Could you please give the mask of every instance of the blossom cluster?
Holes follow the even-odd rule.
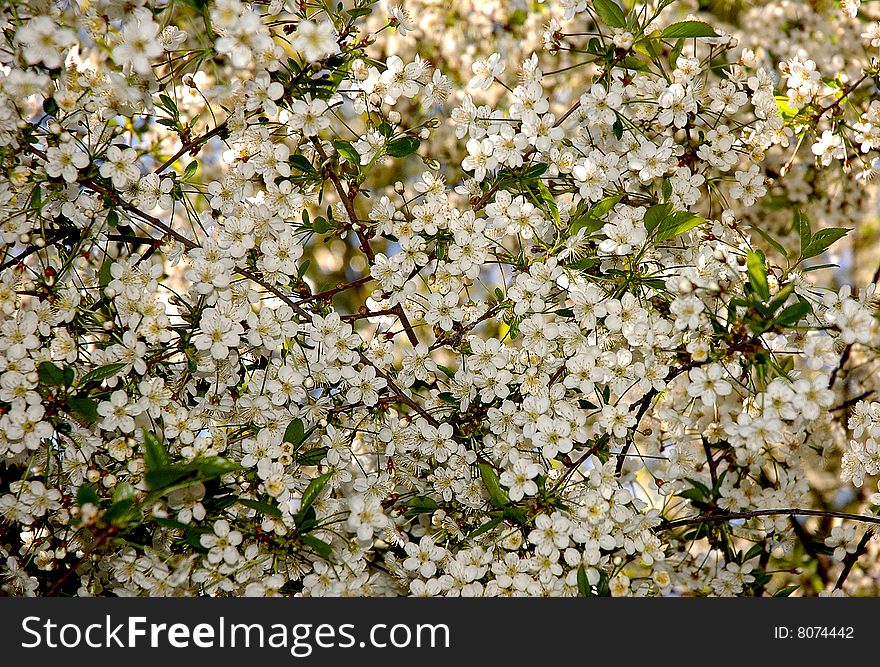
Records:
[[[477,32],[491,12],[508,12],[509,35],[451,50],[420,37],[439,13],[455,21],[470,4],[413,2],[413,7],[354,0],[333,9],[296,2],[133,2],[133,9],[102,0],[84,6],[24,3],[0,15],[6,37],[0,52],[0,549],[5,565],[3,591],[17,595],[550,596],[840,594],[845,588],[875,593],[880,582],[871,536],[880,497],[867,489],[880,475],[876,360],[880,331],[873,285],[860,290],[821,282],[822,259],[853,223],[824,213],[841,191],[869,187],[880,158],[880,108],[874,59],[813,60],[792,42],[752,43],[754,16],[712,17],[683,2],[547,1],[539,9],[487,2],[470,27]],[[816,37],[815,20],[880,47],[873,16],[852,2],[799,17],[804,43]],[[786,21],[796,3],[770,3]]]

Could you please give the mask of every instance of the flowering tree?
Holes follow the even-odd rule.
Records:
[[[880,165],[879,22],[877,3],[771,0],[745,10],[729,2],[562,0],[541,4],[414,0],[405,8],[361,0],[340,3],[149,0],[52,3],[35,0],[2,8],[3,44],[0,55],[0,540],[5,592],[15,595],[802,595],[880,592],[880,559],[869,528],[879,523],[880,419],[876,285],[838,288],[830,260],[853,258],[851,239],[871,235]]]

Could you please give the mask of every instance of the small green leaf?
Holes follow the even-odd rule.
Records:
[[[349,163],[355,166],[360,165],[360,156],[351,143],[347,141],[339,140],[334,140],[332,143],[337,152]]]
[[[603,220],[593,217],[589,214],[585,214],[574,219],[569,228],[569,234],[573,236],[583,230],[584,237],[588,237],[603,227],[605,223]]]
[[[649,233],[660,225],[660,223],[672,212],[672,205],[668,203],[653,205],[646,211],[643,219],[643,223],[647,232]]]
[[[664,38],[676,39],[681,38],[691,38],[718,37],[718,35],[710,25],[701,21],[681,21],[670,25],[663,29],[662,36]]]
[[[77,491],[77,504],[81,507],[86,504],[90,503],[97,507],[100,503],[100,497],[94,488],[86,484],[82,484]]]
[[[373,11],[373,7],[367,7],[363,8],[352,8],[345,11],[353,18],[357,18],[369,15]]]
[[[813,235],[807,247],[802,250],[802,258],[806,259],[817,256],[823,252],[838,240],[847,234],[851,230],[846,228],[830,228],[820,230]]]
[[[757,232],[758,232],[760,236],[772,246],[782,257],[787,258],[788,254],[785,248],[778,241],[774,239],[766,232],[758,227],[754,226],[750,229]]]
[[[133,523],[137,523],[140,519],[141,513],[135,504],[133,498],[129,497],[113,503],[101,517],[105,523],[121,528],[127,527]]]
[[[193,177],[194,177],[199,168],[199,164],[198,160],[192,160],[186,167],[182,177],[183,181],[189,181]]]
[[[807,247],[808,247],[812,238],[812,234],[809,220],[800,210],[796,210],[794,213],[793,223],[794,229],[798,231],[800,238],[800,250],[802,254]]]
[[[325,446],[312,448],[298,455],[296,460],[300,465],[307,466],[314,466],[319,464],[325,458],[329,448]]]
[[[417,151],[421,143],[419,139],[414,137],[406,137],[389,142],[386,146],[386,152],[389,156],[400,158],[408,156]]]
[[[589,583],[586,571],[584,564],[582,564],[578,567],[577,574],[577,582],[579,593],[581,597],[593,597],[592,589]]]
[[[199,474],[202,479],[212,479],[241,469],[240,464],[225,458],[217,456],[208,457],[197,459],[190,464]]]
[[[128,364],[121,362],[117,362],[98,367],[88,372],[79,380],[78,385],[82,386],[90,382],[98,382],[113,376],[116,374]]]
[[[549,164],[545,163],[538,163],[530,166],[524,171],[521,178],[524,180],[528,180],[537,178],[543,175],[549,169]]]
[[[428,496],[415,496],[406,501],[405,506],[407,508],[405,514],[407,517],[411,517],[426,513],[431,513],[435,511],[440,507],[436,500]]]
[[[789,597],[793,592],[797,590],[800,586],[799,584],[793,584],[780,589],[775,593],[774,593],[773,597]]]
[[[478,466],[482,480],[488,491],[492,505],[500,508],[510,504],[510,500],[508,494],[501,485],[497,471],[489,463],[480,463]]]
[[[487,521],[466,536],[469,539],[473,539],[491,530],[497,526],[503,521],[502,517],[496,517]]]
[[[99,415],[97,411],[97,402],[91,398],[69,397],[66,402],[67,407],[70,412],[80,417],[89,424],[94,424],[97,420]]]
[[[304,155],[294,154],[288,160],[291,165],[300,171],[307,173],[314,174],[315,170],[312,164]]]
[[[302,535],[300,538],[303,544],[322,557],[326,559],[332,555],[332,548],[330,544],[322,540],[311,535]]]
[[[152,491],[156,491],[170,487],[175,483],[193,472],[191,466],[179,464],[172,465],[152,470],[147,470],[144,477],[148,488]]]
[[[322,216],[317,217],[312,225],[314,232],[318,234],[323,234],[329,231],[330,227],[329,222]]]
[[[661,242],[669,240],[694,228],[708,221],[703,218],[684,211],[677,211],[667,217],[658,225],[655,237],[655,242]]]
[[[311,506],[319,496],[321,492],[331,478],[333,473],[326,473],[315,478],[313,478],[302,495],[300,508],[296,516],[297,523],[300,523],[300,519]]]
[[[239,498],[237,501],[238,503],[255,510],[267,516],[270,516],[276,518],[280,518],[282,514],[281,510],[276,506],[272,504],[248,499]]]
[[[775,319],[780,326],[792,326],[796,324],[808,314],[812,309],[808,301],[802,300],[783,309]]]
[[[623,193],[604,198],[590,208],[589,215],[596,218],[601,218],[612,210],[622,199],[624,195]]]
[[[752,546],[742,557],[739,563],[744,563],[753,558],[764,552],[764,546],[760,543]]]
[[[546,184],[542,181],[537,181],[538,187],[544,202],[550,212],[553,219],[557,226],[561,225],[561,221],[557,205],[553,196]]]
[[[770,297],[766,267],[763,259],[757,253],[750,251],[747,256],[747,270],[750,284],[755,292],[763,301],[767,301]]]
[[[622,28],[626,26],[626,18],[620,6],[613,0],[593,0],[593,4],[596,12],[603,21],[610,27]]]
[[[135,495],[134,487],[129,482],[120,482],[115,486],[112,498],[112,503],[118,503],[124,500],[130,499],[134,499]]]
[[[163,441],[155,434],[149,431],[143,430],[144,444],[144,458],[147,471],[168,467],[169,463],[169,457]]]
[[[39,363],[38,370],[38,376],[41,382],[47,385],[54,386],[68,386],[73,383],[74,376],[74,372],[72,368],[68,368],[62,369],[51,362],[46,361]]]
[[[304,425],[301,419],[298,418],[291,421],[285,431],[283,441],[288,442],[297,447],[302,443],[305,437]]]

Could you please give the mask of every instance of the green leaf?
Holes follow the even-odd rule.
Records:
[[[757,253],[750,251],[747,256],[747,270],[750,284],[755,292],[763,301],[767,301],[770,297],[766,267],[763,259]]]
[[[572,221],[569,230],[569,234],[573,236],[582,230],[584,230],[584,236],[586,237],[591,235],[600,229],[605,225],[604,221],[594,217],[590,214],[585,214]]]
[[[262,514],[276,518],[280,518],[282,514],[281,510],[273,504],[247,499],[238,498],[237,502],[245,506],[256,510]]]
[[[373,11],[373,7],[367,7],[363,8],[352,8],[345,11],[353,18],[357,18],[369,15]]]
[[[492,505],[500,508],[510,504],[509,496],[500,483],[500,479],[496,470],[489,463],[480,463],[478,466],[482,480],[488,491]]]
[[[117,362],[98,367],[88,372],[79,380],[78,385],[82,386],[90,382],[97,382],[116,375],[120,370],[124,368],[127,364],[123,362]]]
[[[319,464],[324,458],[329,450],[329,448],[325,446],[312,448],[298,455],[296,460],[300,465],[307,466],[314,466]]]
[[[802,250],[802,258],[806,259],[817,256],[823,252],[834,243],[848,233],[851,229],[843,228],[830,228],[820,230],[813,235],[807,247]]]
[[[78,488],[76,497],[77,501],[77,504],[81,507],[86,504],[90,503],[97,507],[100,503],[100,497],[94,488],[87,484],[83,484]]]
[[[186,167],[182,177],[183,181],[189,181],[193,177],[194,177],[199,168],[199,164],[198,160],[192,160]]]
[[[809,302],[802,300],[783,309],[775,319],[778,324],[782,326],[792,326],[796,324],[808,314],[812,309]]]
[[[794,211],[793,225],[794,229],[798,231],[800,238],[800,250],[802,254],[807,247],[808,247],[812,238],[812,234],[809,219],[799,210]]]
[[[694,228],[708,221],[703,218],[684,211],[677,211],[666,218],[659,224],[655,237],[655,241],[658,242],[669,240]]]
[[[178,115],[178,111],[176,103],[167,95],[163,94],[160,94],[159,97],[162,106],[174,116]]]
[[[135,495],[134,487],[129,482],[120,482],[115,486],[112,498],[112,503],[118,503],[130,499],[134,499]]]
[[[38,370],[38,376],[40,381],[44,384],[52,386],[68,386],[73,383],[74,376],[74,372],[72,368],[68,368],[62,369],[51,362],[46,361],[39,363]]]
[[[414,137],[406,137],[389,142],[386,146],[386,152],[389,156],[400,158],[408,156],[417,151],[421,143],[419,139]]]
[[[698,490],[703,496],[703,497],[708,499],[712,497],[712,493],[708,486],[702,483],[698,480],[691,478],[686,478],[686,480],[692,484],[694,488]]]
[[[192,467],[184,464],[176,464],[152,470],[147,470],[144,477],[146,484],[151,491],[156,491],[170,487],[175,483],[193,472]]]
[[[241,469],[241,465],[228,459],[218,456],[208,457],[197,459],[190,464],[199,474],[202,479],[212,479]]]
[[[169,466],[169,457],[163,441],[155,434],[149,431],[143,430],[144,444],[144,457],[147,470],[155,470]]]
[[[789,597],[793,592],[797,590],[800,586],[799,584],[793,584],[780,589],[775,593],[774,593],[773,597]]]
[[[502,517],[496,517],[487,521],[466,536],[469,539],[473,539],[491,530],[497,526],[503,521]]]
[[[752,546],[741,558],[740,563],[744,563],[753,558],[764,552],[764,546],[760,543]]]
[[[120,501],[115,503],[103,514],[102,518],[105,523],[113,525],[120,528],[123,528],[139,520],[140,510],[135,506],[133,498],[125,498]]]
[[[298,170],[307,173],[314,174],[315,170],[312,164],[304,155],[295,154],[289,157],[289,163]]]
[[[589,215],[593,217],[600,218],[610,212],[622,199],[624,195],[622,192],[621,194],[609,196],[604,198],[590,208]]]
[[[582,564],[578,567],[577,574],[577,582],[579,593],[581,597],[592,597],[593,595],[591,587],[589,583],[586,571],[584,564]]]
[[[98,274],[99,283],[102,293],[112,279],[111,268],[113,261],[108,258],[102,264]]]
[[[670,25],[663,29],[661,37],[670,39],[687,38],[718,37],[718,35],[710,25],[701,21],[682,21]]]
[[[682,491],[675,496],[684,498],[698,502],[705,502],[705,495],[698,489],[694,488],[690,488]]]
[[[783,247],[781,243],[774,239],[766,232],[758,227],[751,227],[751,230],[758,232],[766,242],[767,241],[782,257],[787,258],[788,256],[787,250]]]
[[[347,141],[339,140],[335,140],[332,142],[334,147],[337,151],[346,161],[355,166],[360,165],[360,156],[351,143]]]
[[[433,512],[439,508],[437,501],[430,497],[426,496],[416,496],[410,499],[404,504],[407,508],[406,513],[407,516],[413,516],[425,513]]]
[[[332,555],[332,548],[330,544],[322,540],[311,535],[302,535],[300,538],[303,544],[322,557],[326,559]]]
[[[305,437],[304,425],[301,419],[298,418],[291,421],[285,431],[283,441],[288,442],[297,447],[302,443]]]
[[[549,169],[549,164],[545,163],[538,163],[530,166],[524,171],[521,177],[524,180],[528,180],[537,178],[544,174]]]
[[[71,397],[66,400],[67,407],[70,412],[79,416],[89,424],[93,424],[98,420],[97,403],[95,400],[89,398]]]
[[[319,496],[321,492],[331,478],[333,473],[326,473],[311,480],[311,481],[302,495],[300,508],[296,516],[296,522],[300,524],[300,520]]]
[[[553,196],[546,184],[542,181],[538,181],[538,187],[544,202],[549,210],[553,219],[557,226],[561,225],[561,221],[557,205]]]
[[[660,225],[660,223],[672,212],[672,205],[668,203],[654,205],[646,211],[643,219],[643,223],[647,232],[649,233]]]
[[[318,234],[323,234],[329,231],[330,227],[329,222],[322,216],[317,217],[312,225],[314,232]]]
[[[437,365],[438,369],[442,371],[445,375],[450,378],[454,378],[455,376],[455,371],[445,366],[438,364]]]
[[[626,26],[626,18],[620,6],[613,0],[593,0],[593,4],[596,12],[608,26],[613,27],[622,28]]]

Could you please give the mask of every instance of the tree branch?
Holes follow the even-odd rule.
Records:
[[[778,509],[757,510],[745,512],[738,512],[719,514],[709,514],[690,517],[664,522],[655,528],[659,532],[701,523],[720,523],[735,520],[767,516],[787,515],[792,516],[815,516],[845,519],[880,525],[880,517],[853,514],[843,512],[797,508],[782,508]]]

